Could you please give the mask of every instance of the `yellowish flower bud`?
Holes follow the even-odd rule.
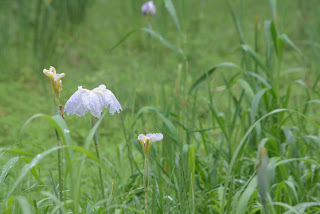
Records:
[[[65,74],[64,73],[58,74],[56,73],[56,69],[53,67],[51,65],[49,70],[44,69],[43,72],[44,74],[50,78],[52,85],[57,99],[58,97],[58,100],[60,96],[60,92],[62,91],[62,82],[61,78],[65,76]]]

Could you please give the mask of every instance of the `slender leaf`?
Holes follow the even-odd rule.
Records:
[[[2,169],[2,172],[0,178],[0,188],[5,179],[7,175],[10,170],[15,164],[19,159],[19,157],[14,157],[12,158],[6,163]]]
[[[31,206],[28,200],[23,196],[17,196],[16,199],[18,202],[20,206],[21,210],[22,213],[25,214],[32,214]]]
[[[200,76],[197,80],[193,82],[192,86],[190,88],[188,93],[189,95],[196,91],[197,88],[200,87],[201,84],[216,71],[217,68],[224,67],[237,68],[235,69],[241,70],[241,68],[234,64],[229,62],[225,62],[227,63],[222,63],[215,66],[210,69]]]
[[[255,176],[248,185],[244,192],[243,193],[238,203],[238,205],[236,211],[237,214],[242,214],[246,213],[247,210],[249,210],[248,207],[249,202],[252,195],[256,189],[257,183],[257,179]]]
[[[182,35],[182,30],[180,25],[178,17],[177,17],[175,8],[171,0],[164,0],[165,6],[174,22],[176,26],[181,37],[182,37],[183,33]]]
[[[122,43],[130,36],[136,32],[138,31],[136,30],[132,30],[130,31],[126,34],[113,46],[107,51],[107,54],[111,53],[112,51]]]
[[[185,56],[182,50],[180,50],[173,45],[165,39],[162,36],[151,29],[146,28],[142,28],[141,30],[146,32],[150,34],[152,36],[156,38],[162,43],[170,49],[179,54],[185,58]]]
[[[267,69],[262,60],[260,56],[249,46],[244,44],[245,45],[241,45],[242,49],[246,52],[252,57],[259,67],[265,71],[267,71]]]

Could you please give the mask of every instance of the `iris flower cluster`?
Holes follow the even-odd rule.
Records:
[[[121,105],[112,92],[106,88],[106,86],[102,84],[92,90],[85,89],[81,86],[78,86],[78,90],[69,98],[65,105],[64,111],[69,115],[83,116],[89,112],[92,114],[92,127],[96,123],[97,119],[101,117],[101,114],[104,108],[109,108],[109,113],[113,116],[115,112],[120,113],[122,109]],[[141,145],[145,155],[144,177],[145,197],[145,211],[147,214],[148,182],[148,153],[153,142],[161,141],[164,137],[161,133],[149,134],[145,135],[141,134],[137,137]],[[62,83],[61,78],[65,76],[65,73],[57,74],[55,68],[51,66],[49,70],[44,69],[43,73],[50,78],[55,94],[54,102],[59,109],[62,116],[63,116],[63,112],[62,107],[59,102],[60,94],[62,87]],[[142,13],[148,17],[149,19],[156,14],[156,8],[152,0],[144,3],[141,9]],[[63,190],[62,186],[63,182],[61,178],[62,176],[60,154],[59,152],[59,162],[58,160],[59,172],[60,200],[63,200],[62,194]],[[103,198],[105,199],[104,187],[101,168],[99,165],[99,172],[101,189]],[[94,144],[96,149],[97,157],[100,160],[98,149],[98,131],[97,129],[94,138]]]

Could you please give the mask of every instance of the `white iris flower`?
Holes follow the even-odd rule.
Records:
[[[163,134],[161,133],[156,133],[154,134],[149,134],[145,135],[141,134],[138,136],[138,140],[143,148],[143,149],[146,155],[147,153],[148,155],[148,152],[153,142],[161,141],[163,138]]]
[[[64,109],[68,116],[70,114],[75,114],[79,116],[83,116],[89,111],[94,117],[99,118],[101,117],[101,113],[103,110],[103,108],[108,108],[109,106],[109,111],[112,116],[116,112],[120,113],[120,111],[122,108],[120,104],[114,95],[110,90],[106,89],[106,85],[100,85],[100,86],[92,90],[85,89],[79,86],[77,91],[73,94],[67,102]]]

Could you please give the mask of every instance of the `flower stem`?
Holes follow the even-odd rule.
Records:
[[[128,139],[126,133],[124,122],[122,115],[121,113],[120,115],[122,126],[123,132],[126,140],[126,144],[128,151],[128,157],[130,165],[131,173],[132,175],[133,173],[133,168],[132,163],[133,161],[132,154],[130,146],[129,142],[128,144]]]
[[[148,187],[148,158],[146,153],[145,159],[144,174],[144,181],[145,197],[145,213],[147,213],[147,204],[148,198],[147,200],[148,196],[148,189],[147,191]]]
[[[61,155],[61,151],[62,150],[58,149],[58,167],[59,183],[59,196],[61,203],[63,200],[63,189],[62,172],[62,168]],[[61,145],[61,140],[60,135],[59,135],[57,130],[55,129],[57,139],[59,148]],[[54,115],[59,115],[59,109],[58,104],[57,106],[55,101],[54,110]],[[60,212],[61,214],[61,209]]]
[[[152,32],[152,27],[151,20],[152,22],[152,17],[153,16],[149,15],[147,17],[147,29],[151,30]],[[148,34],[150,41],[152,38],[152,37],[151,33],[148,33]]]
[[[60,201],[63,201],[63,188],[62,173],[62,166],[61,155],[62,157],[61,152],[61,151],[59,148],[58,153],[58,170],[59,174],[58,172],[59,176],[59,189]],[[58,145],[60,148],[61,144],[61,140],[59,139],[58,139]],[[58,135],[60,139],[60,137],[58,134],[57,137]]]
[[[98,147],[98,129],[95,133],[94,138],[94,143],[96,151],[96,154],[99,161],[100,161],[100,159]],[[104,200],[105,198],[104,188],[102,176],[102,171],[100,166],[98,166],[100,180],[101,190],[102,196]],[[92,118],[92,127],[94,126],[97,120],[97,118],[93,117]]]

